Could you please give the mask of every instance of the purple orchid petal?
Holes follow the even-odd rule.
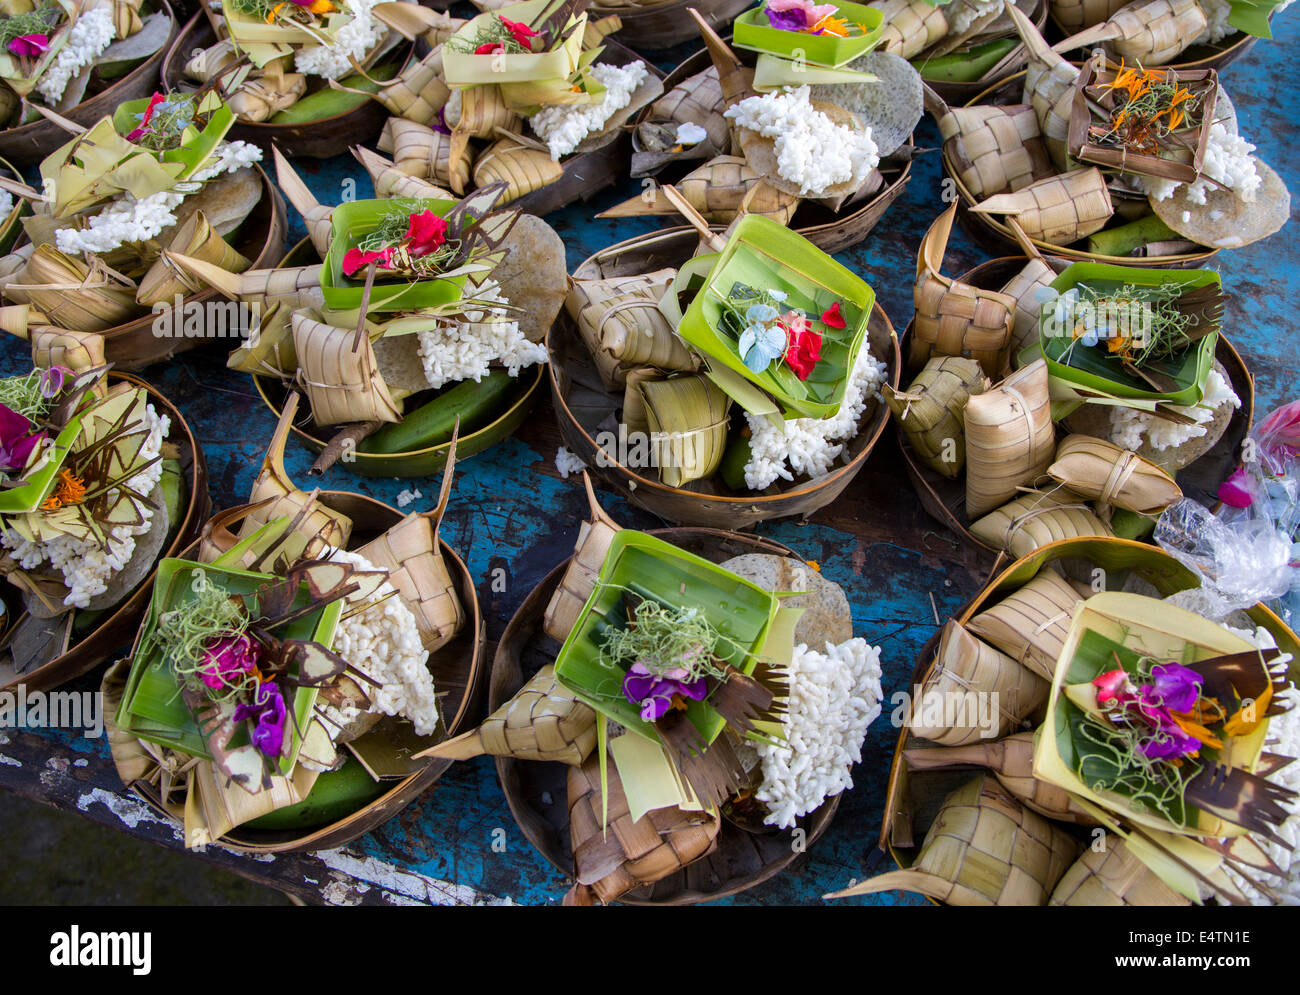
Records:
[[[1175,663],[1157,665],[1152,668],[1153,685],[1143,687],[1144,695],[1150,688],[1155,701],[1174,712],[1188,712],[1194,707],[1199,697],[1203,678],[1199,673]]]
[[[239,684],[245,675],[254,669],[258,658],[255,645],[247,633],[237,636],[229,636],[218,639],[204,649],[205,661],[199,671],[200,677],[205,686],[215,690]]]
[[[1217,494],[1218,498],[1225,504],[1234,508],[1248,508],[1253,502],[1254,498],[1250,485],[1250,477],[1243,468],[1239,467],[1220,485]]]
[[[278,686],[272,682],[264,682],[257,687],[252,704],[240,704],[234,710],[234,721],[255,720],[255,726],[250,738],[254,747],[268,757],[277,758],[283,753],[287,720],[287,708],[282,694]]]
[[[770,8],[766,11],[771,27],[779,30],[794,31],[805,31],[809,26],[803,9],[775,10]]]
[[[46,34],[38,33],[16,36],[7,46],[10,52],[21,57],[29,57],[38,56],[49,50],[49,39]]]
[[[40,380],[40,390],[43,397],[49,399],[56,397],[61,393],[67,380],[68,376],[72,374],[73,370],[61,365],[55,365],[43,371]]]
[[[4,405],[0,405],[0,470],[11,471],[20,470],[25,467],[32,451],[39,441],[44,438],[44,433],[29,434],[34,427],[33,423],[23,415]]]
[[[684,697],[693,700],[702,700],[708,695],[709,691],[706,679],[702,678],[693,682],[674,682],[677,686],[678,692]]]

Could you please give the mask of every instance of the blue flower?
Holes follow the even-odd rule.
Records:
[[[778,326],[769,326],[750,324],[742,333],[739,340],[738,351],[742,360],[751,372],[760,373],[766,370],[772,362],[785,354],[787,343],[786,333]]]
[[[767,323],[775,320],[779,313],[776,308],[770,305],[761,303],[752,305],[746,310],[746,317],[749,322],[761,324]]]

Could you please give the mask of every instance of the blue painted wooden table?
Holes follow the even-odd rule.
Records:
[[[828,832],[790,872],[725,902],[736,904],[810,904],[861,875],[879,835],[888,769],[897,731],[890,721],[889,694],[905,689],[918,650],[944,619],[976,592],[990,565],[922,514],[905,479],[889,432],[844,496],[808,522],[766,523],[758,530],[795,548],[848,591],[857,634],[883,647],[885,707],[863,746],[863,760]],[[308,855],[248,858],[213,846],[197,855],[311,900],[338,903],[558,903],[568,884],[527,842],[513,822],[490,761],[482,758],[454,766],[433,788],[387,825],[339,850]],[[465,557],[477,584],[490,639],[495,639],[531,587],[569,552],[586,507],[578,482],[561,480],[552,463],[559,440],[548,400],[542,402],[518,437],[461,463],[443,536]],[[1300,282],[1300,227],[1294,223],[1263,243],[1215,257],[1230,297],[1224,326],[1256,377],[1258,415],[1295,396],[1300,343],[1293,328],[1292,282]],[[214,508],[245,501],[274,422],[246,378],[227,371],[221,346],[208,346],[145,372],[181,409],[193,425],[207,455]],[[48,732],[0,729],[0,785],[171,847],[180,847],[179,830],[121,790],[103,742]],[[1300,191],[1300,163],[1294,155],[1297,80],[1300,76],[1300,15],[1280,16],[1276,41],[1261,43],[1223,75],[1247,136],[1293,191]],[[869,281],[898,330],[910,320],[914,257],[921,236],[943,205],[939,155],[933,151],[917,160],[909,186],[865,243],[838,257]],[[570,270],[591,253],[613,242],[659,227],[657,219],[597,221],[591,215],[640,189],[630,180],[548,218],[566,241]],[[323,204],[341,201],[346,183],[355,183],[355,197],[369,196],[368,181],[352,158],[295,164]],[[394,505],[401,490],[419,487],[426,508],[437,491],[437,481],[358,479],[339,466],[320,482],[327,488],[358,490]],[[953,238],[945,270],[958,274],[991,256],[960,230]],[[646,528],[663,525],[609,493],[601,493],[607,509],[626,526]],[[0,373],[17,372],[31,361],[22,345],[9,338],[0,347]],[[291,442],[287,466],[304,485],[311,455]],[[918,144],[937,148],[938,134],[928,118],[918,131]],[[916,895],[882,895],[868,901],[881,904],[918,904]],[[300,220],[293,219],[291,245],[305,234]],[[497,567],[505,570],[505,591],[491,582]],[[99,674],[91,674],[75,686],[94,689]]]

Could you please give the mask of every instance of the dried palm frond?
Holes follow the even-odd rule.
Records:
[[[206,283],[178,266],[175,261],[176,256],[198,259],[231,273],[242,273],[251,266],[251,261],[235,249],[213,228],[202,211],[198,210],[187,217],[176,229],[167,249],[153,264],[141,279],[135,297],[139,304],[149,307],[159,304],[171,304],[175,299],[208,288]]]
[[[661,380],[646,380],[640,386],[660,480],[669,487],[679,487],[691,481],[710,478],[720,466],[726,447],[729,425],[730,397],[708,378],[698,374],[689,374]]]
[[[622,528],[603,511],[596,499],[589,475],[584,470],[583,479],[589,503],[589,519],[581,525],[573,555],[559,584],[544,613],[544,632],[562,644],[578,620],[587,600],[595,589],[597,580],[615,533]]]
[[[304,309],[293,312],[291,318],[294,346],[298,362],[299,380],[306,392],[311,405],[313,418],[318,426],[371,421],[394,422],[401,420],[401,408],[391,395],[382,376],[369,338],[363,336],[358,345],[355,328],[344,328],[322,321],[315,312]]]
[[[973,519],[1013,498],[1020,486],[1034,483],[1045,471],[1053,456],[1055,432],[1051,414],[1048,370],[1042,359],[1016,372],[989,390],[972,397],[963,411],[966,441],[966,514]]]
[[[881,387],[882,396],[907,437],[915,456],[923,463],[946,477],[957,479],[965,467],[965,446],[963,412],[970,397],[987,389],[989,382],[977,360],[935,355],[930,359],[905,392],[896,390],[887,384]]]
[[[29,302],[46,316],[51,323],[60,327],[80,331],[103,331],[135,318],[141,311],[135,300],[136,285],[95,258],[89,265],[79,258],[65,254],[46,243],[36,247],[18,281],[5,287],[5,292],[12,300],[14,288],[23,291]]]
[[[456,199],[453,194],[434,184],[402,172],[394,164],[368,149],[355,146],[352,151],[371,177],[378,198],[439,199]]]

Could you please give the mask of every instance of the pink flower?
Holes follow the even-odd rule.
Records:
[[[811,328],[811,324],[801,315],[795,312],[789,312],[778,321],[788,332],[788,344],[784,357],[785,361],[801,380],[807,380],[821,356],[822,336]]]
[[[199,672],[203,684],[214,691],[239,684],[244,676],[254,671],[258,659],[256,646],[247,634],[219,638],[204,649],[204,662]]]
[[[152,97],[141,119],[140,126],[131,132],[126,137],[127,141],[132,142],[136,142],[147,132],[149,122],[157,105],[163,102],[165,98],[163,94],[155,92]]]
[[[1131,697],[1131,693],[1127,692],[1128,680],[1127,674],[1123,669],[1117,668],[1100,675],[1091,682],[1097,689],[1097,700],[1099,704],[1105,704],[1111,701],[1121,702]]]
[[[10,41],[7,47],[10,52],[21,57],[34,57],[45,53],[49,48],[49,40],[48,35],[40,33],[34,33],[15,37]]]
[[[538,37],[538,33],[526,24],[510,20],[504,17],[499,17],[500,21],[510,34],[513,40],[523,48],[531,51],[531,38]]]
[[[1217,493],[1219,500],[1230,507],[1237,508],[1249,508],[1254,499],[1251,487],[1251,477],[1242,467],[1238,467],[1220,486]]]
[[[409,219],[409,225],[407,235],[408,249],[412,257],[420,257],[429,255],[445,243],[448,224],[443,218],[435,214],[429,209],[420,214],[412,214]]]
[[[372,262],[378,262],[381,268],[391,268],[391,257],[393,250],[389,248],[373,251],[364,251],[353,247],[345,253],[342,266],[345,275],[350,277]]]

